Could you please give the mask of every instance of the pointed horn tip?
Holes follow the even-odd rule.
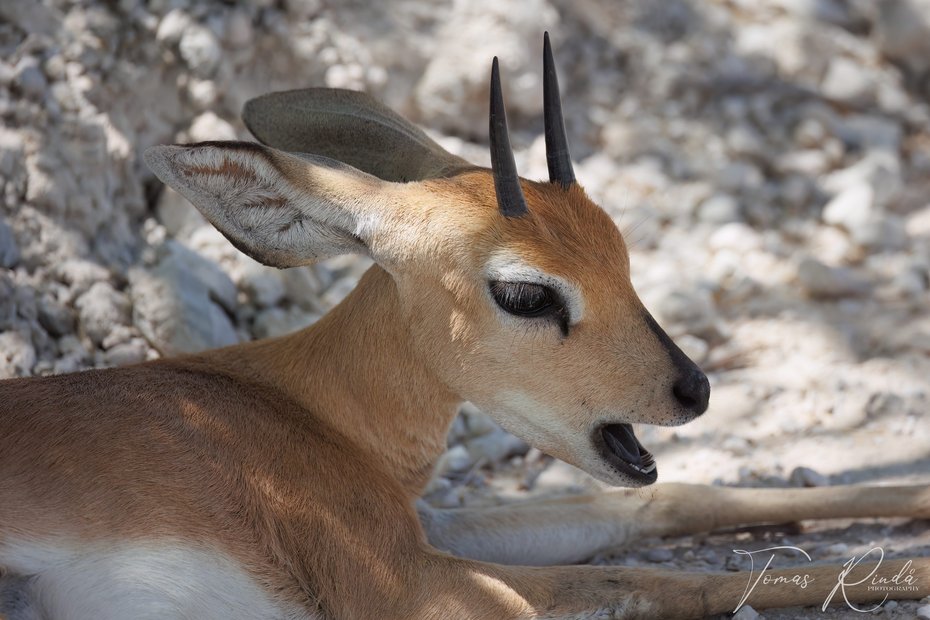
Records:
[[[544,36],[543,80],[544,102],[545,135],[550,182],[557,182],[565,188],[574,183],[575,179],[568,148],[568,143],[562,116],[557,74],[548,32]]]
[[[507,129],[506,116],[500,79],[498,59],[495,55],[492,62],[489,123],[490,127],[491,158],[495,189],[500,212],[506,217],[520,217],[528,211],[524,196],[521,188]]]

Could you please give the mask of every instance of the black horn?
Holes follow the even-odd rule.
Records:
[[[559,183],[565,189],[576,181],[570,156],[561,108],[558,81],[548,31],[544,35],[544,74],[543,78],[544,98],[544,116],[546,153],[550,182]]]
[[[520,185],[509,137],[501,87],[498,58],[494,57],[492,65],[490,95],[489,133],[493,176],[498,205],[502,214],[507,217],[519,217],[529,212]]]

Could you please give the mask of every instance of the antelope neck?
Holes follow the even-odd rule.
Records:
[[[374,265],[363,277],[349,296],[314,325],[293,334],[219,351],[235,357],[241,370],[243,362],[252,376],[279,389],[299,404],[309,415],[341,433],[369,456],[379,459],[392,476],[417,495],[429,479],[435,461],[445,449],[447,432],[460,401],[427,367],[414,348],[399,309],[396,284],[382,268]]]

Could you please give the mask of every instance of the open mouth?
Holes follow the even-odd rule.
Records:
[[[642,446],[635,436],[631,424],[607,424],[600,427],[595,433],[594,441],[609,464],[621,473],[625,474],[645,484],[651,484],[657,480],[657,469],[653,455]]]

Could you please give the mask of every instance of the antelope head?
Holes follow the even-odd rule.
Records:
[[[448,153],[415,126],[362,93],[328,89],[310,89],[270,94],[248,102],[243,113],[247,126],[263,144],[220,142],[150,148],[144,156],[149,167],[165,182],[187,197],[234,245],[261,262],[282,268],[303,265],[342,253],[366,253],[391,276],[396,286],[398,316],[412,348],[450,392],[488,412],[504,427],[539,448],[615,485],[638,486],[654,483],[658,474],[652,455],[636,440],[631,423],[673,425],[687,422],[706,411],[710,388],[706,377],[665,334],[640,301],[631,284],[629,258],[624,239],[608,215],[590,200],[575,180],[564,129],[555,68],[547,34],[544,46],[545,133],[550,181],[537,183],[518,177],[509,140],[497,59],[492,64],[490,95],[491,170],[478,167]]]

